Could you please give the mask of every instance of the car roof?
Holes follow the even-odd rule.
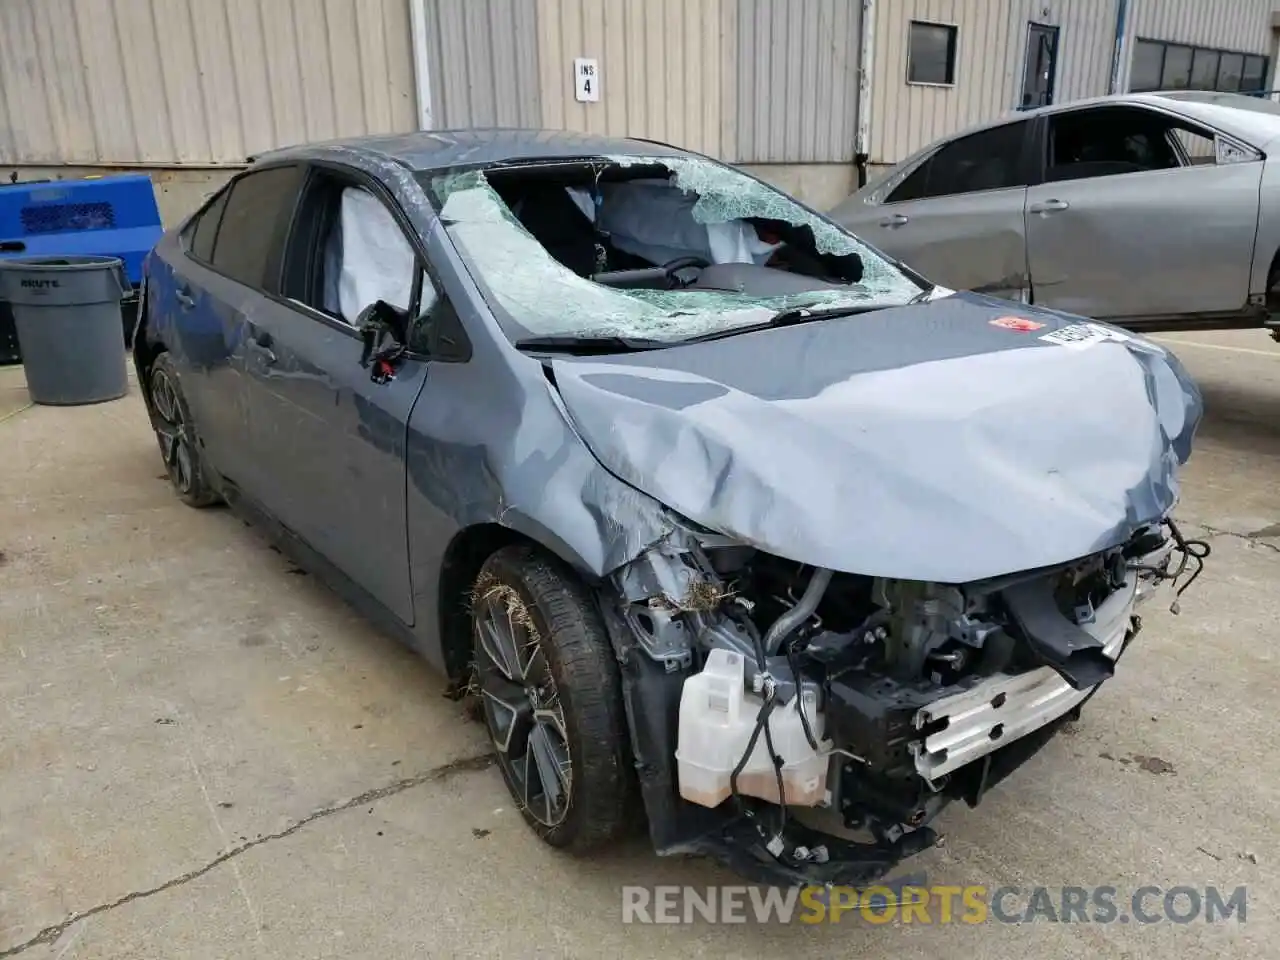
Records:
[[[569,131],[495,127],[488,128],[452,129],[393,134],[380,134],[292,146],[274,150],[249,158],[254,164],[286,159],[341,159],[356,154],[370,159],[396,162],[414,171],[430,171],[465,166],[485,166],[524,160],[544,160],[591,156],[688,156],[687,152],[667,144],[647,140],[607,136]]]
[[[948,142],[968,134],[1029,118],[1052,115],[1084,108],[1109,105],[1143,105],[1175,113],[1213,127],[1244,140],[1252,146],[1262,147],[1280,135],[1280,105],[1270,100],[1245,95],[1204,91],[1159,91],[1161,92],[1119,94],[1074,100],[1048,106],[1009,112],[987,122],[973,126],[930,144],[930,148],[941,142]]]

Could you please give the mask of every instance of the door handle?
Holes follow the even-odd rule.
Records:
[[[1029,212],[1042,214],[1063,211],[1069,208],[1069,202],[1054,199],[1051,199],[1033,204],[1029,207]]]
[[[188,291],[184,289],[180,289],[175,292],[175,298],[179,304],[184,309],[193,309],[196,304],[195,300]]]
[[[909,218],[904,215],[895,213],[880,220],[879,225],[882,227],[896,227],[904,225],[909,222]]]

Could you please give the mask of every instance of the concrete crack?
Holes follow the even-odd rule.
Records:
[[[1260,538],[1261,535],[1280,535],[1280,533],[1273,534],[1268,532],[1272,529],[1267,527],[1262,531],[1257,531],[1250,533],[1244,533],[1218,528],[1202,523],[1196,523],[1192,525],[1205,532],[1210,537],[1227,537],[1244,540],[1254,545],[1262,547],[1276,553],[1280,553],[1280,546]]]
[[[54,943],[74,924],[124,905],[168,891],[201,877],[225,863],[258,846],[288,837],[314,822],[351,809],[395,795],[423,784],[442,781],[460,773],[484,770],[493,764],[493,755],[465,757],[368,791],[335,805],[321,808],[280,831],[260,836],[229,849],[202,866],[151,888],[132,892],[117,899],[71,915],[65,921],[45,927],[30,939],[0,951],[0,960],[18,955],[33,947]]]

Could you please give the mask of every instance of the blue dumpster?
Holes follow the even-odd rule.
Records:
[[[141,279],[142,261],[163,233],[151,178],[144,174],[121,174],[75,180],[33,181],[0,184],[0,259],[39,257],[108,256],[121,259],[130,289],[121,303],[122,345],[131,339],[137,307],[136,291]],[[10,304],[0,302],[0,363],[19,362],[20,356]]]

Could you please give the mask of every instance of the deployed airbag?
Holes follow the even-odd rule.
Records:
[[[380,299],[401,309],[409,308],[416,263],[415,254],[402,229],[386,206],[368,191],[357,187],[348,187],[342,191],[339,218],[326,246],[326,308],[354,325],[363,308]]]

